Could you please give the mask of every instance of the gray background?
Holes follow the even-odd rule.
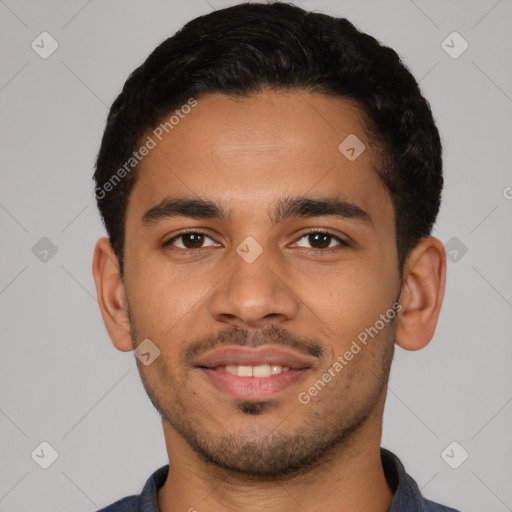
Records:
[[[2,236],[0,274],[1,341],[0,351],[0,512],[92,511],[129,494],[138,493],[151,472],[168,461],[159,417],[142,389],[133,354],[117,352],[106,335],[96,300],[90,265],[94,243],[104,232],[95,206],[91,176],[108,109],[130,72],[143,61],[151,50],[191,18],[235,2],[209,0],[169,1],[42,1],[0,0],[1,76],[0,80],[1,152],[0,222]],[[427,497],[470,512],[512,510],[512,380],[511,376],[512,250],[512,138],[511,0],[453,1],[324,1],[296,1],[301,6],[348,18],[360,28],[396,49],[418,79],[430,102],[443,137],[446,184],[443,205],[435,233],[452,252],[444,307],[433,342],[421,352],[396,351],[385,415],[383,445],[398,454]],[[48,59],[42,59],[30,46],[42,31],[48,31],[60,46]],[[447,54],[440,43],[456,30],[470,45],[456,60]],[[48,469],[42,469],[30,455],[45,440],[60,455]],[[448,451],[452,465],[461,461],[462,447],[470,457],[455,470],[440,455],[453,440],[461,446]],[[58,250],[53,256],[48,250],[46,236]],[[460,39],[452,43],[447,43],[459,50]]]

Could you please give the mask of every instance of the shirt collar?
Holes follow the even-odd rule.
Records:
[[[381,448],[380,451],[383,468],[388,484],[394,492],[394,497],[390,508],[388,512],[401,512],[410,510],[419,511],[424,510],[424,499],[416,482],[407,474],[405,469],[398,457],[388,450]]]

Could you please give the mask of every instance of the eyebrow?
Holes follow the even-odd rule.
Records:
[[[269,214],[273,225],[284,222],[289,219],[297,217],[304,218],[309,218],[329,216],[358,221],[369,225],[373,224],[371,217],[367,212],[360,207],[337,196],[322,197],[318,198],[312,197],[297,196],[280,199]],[[200,198],[199,199],[182,197],[167,197],[158,204],[152,207],[142,215],[142,226],[150,226],[165,220],[177,217],[184,217],[198,219],[214,219],[224,221],[228,220],[230,216],[220,203],[212,200]]]

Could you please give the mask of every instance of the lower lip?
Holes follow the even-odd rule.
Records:
[[[241,400],[259,400],[268,398],[290,386],[303,377],[308,369],[293,369],[266,377],[240,377],[223,370],[218,370],[207,368],[200,368],[210,381],[220,390],[226,392],[236,399]]]

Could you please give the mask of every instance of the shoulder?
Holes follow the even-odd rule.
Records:
[[[425,512],[460,512],[460,511],[444,505],[442,505],[426,499],[424,499],[425,509],[424,507]]]
[[[455,509],[434,502],[425,498],[422,494],[416,482],[406,471],[399,458],[394,454],[388,450],[381,448],[381,458],[385,475],[389,485],[394,491],[394,498],[389,512],[460,512]]]
[[[113,503],[108,506],[97,511],[98,512],[139,512],[139,495],[133,495],[121,499]]]
[[[148,479],[145,484],[140,495],[133,495],[125,497],[96,512],[158,512],[158,490],[162,487],[166,480],[168,474],[169,466],[165,465],[156,470]]]

